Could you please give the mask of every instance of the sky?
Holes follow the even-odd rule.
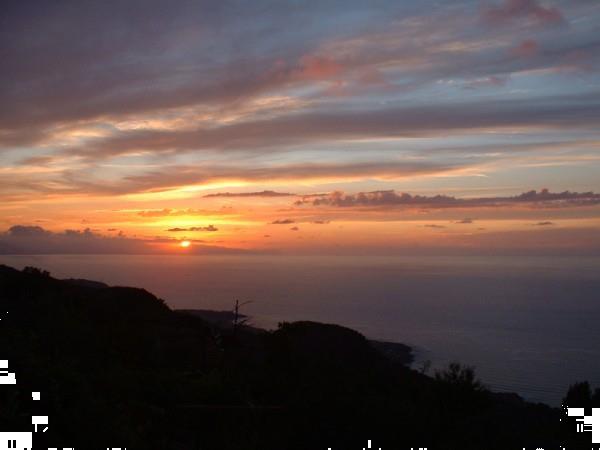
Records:
[[[5,2],[0,24],[0,253],[150,253],[437,254],[600,254],[600,2],[595,0],[367,1],[107,1],[92,2],[60,1]]]

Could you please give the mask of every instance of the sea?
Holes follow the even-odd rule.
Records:
[[[236,300],[243,304],[240,311],[250,317],[252,325],[272,329],[284,321],[310,320],[344,325],[357,330],[369,338],[409,344],[415,351],[414,368],[432,374],[454,361],[474,367],[476,374],[490,389],[501,392],[516,392],[527,400],[559,406],[570,384],[586,380],[600,389],[600,257],[502,257],[366,256],[196,255],[0,255],[0,263],[19,268],[34,266],[48,270],[57,278],[83,278],[105,282],[110,285],[141,287],[164,299],[171,308],[231,310]]]

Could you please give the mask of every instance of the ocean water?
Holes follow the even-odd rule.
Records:
[[[110,284],[142,287],[162,298],[173,308],[188,308],[230,310],[236,300],[252,302],[242,308],[256,326],[272,328],[282,321],[314,320],[350,326],[371,338],[407,343],[417,350],[416,368],[431,360],[431,372],[454,360],[472,366],[481,380],[495,391],[517,392],[527,399],[558,406],[569,385],[585,379],[600,388],[600,258],[542,257],[422,257],[234,256],[162,256],[84,255],[2,256],[0,263],[19,268],[32,264],[48,270],[56,277],[89,278]]]

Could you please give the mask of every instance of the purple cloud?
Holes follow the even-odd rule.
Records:
[[[556,7],[544,7],[536,0],[503,0],[502,5],[487,8],[484,12],[484,16],[486,20],[492,23],[503,23],[525,18],[537,23],[545,25],[565,23],[564,15]]]

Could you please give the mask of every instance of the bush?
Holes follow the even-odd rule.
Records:
[[[435,376],[436,380],[445,384],[460,388],[463,390],[480,391],[484,391],[485,389],[484,385],[476,378],[474,368],[468,366],[464,366],[457,362],[451,362],[446,369],[436,371]]]

